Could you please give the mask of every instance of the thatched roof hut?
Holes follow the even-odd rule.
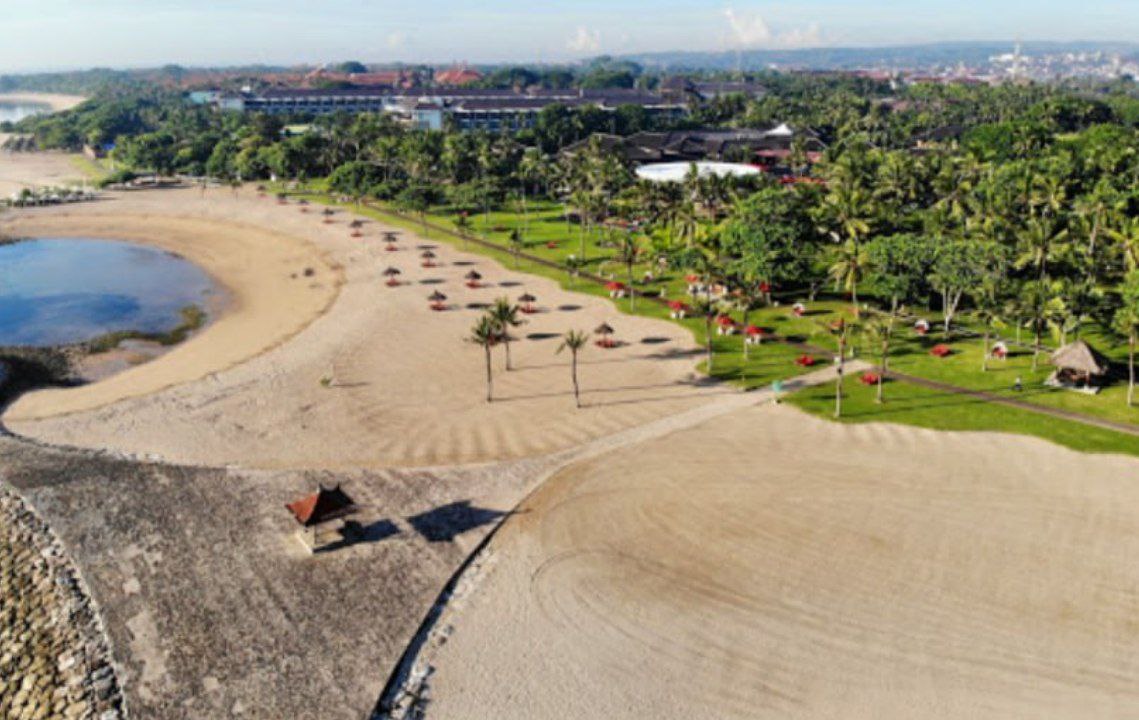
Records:
[[[1086,378],[1106,375],[1110,368],[1110,363],[1107,358],[1082,340],[1078,340],[1055,351],[1051,358],[1051,364],[1060,371],[1080,375]]]

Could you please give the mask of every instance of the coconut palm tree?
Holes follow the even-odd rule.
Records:
[[[489,315],[482,315],[472,328],[466,341],[479,345],[484,349],[487,387],[486,401],[489,403],[493,401],[493,381],[491,357],[491,351],[493,347],[500,340],[500,331],[498,323]]]
[[[835,337],[838,346],[836,382],[835,389],[835,419],[841,418],[843,394],[844,374],[847,350],[850,339],[858,330],[857,324],[850,322],[841,317],[836,321],[832,322],[827,328]]]
[[[454,222],[457,231],[464,241],[464,249],[466,249],[468,245],[468,240],[472,225],[471,221],[466,211],[464,211],[457,216]]]
[[[1004,310],[1006,306],[1001,303],[996,282],[985,282],[973,298],[975,309],[973,314],[975,318],[982,326],[983,349],[982,364],[982,372],[987,372],[990,353],[990,344],[993,330],[1004,327]]]
[[[560,353],[564,350],[568,350],[571,354],[571,374],[576,407],[581,409],[580,392],[578,377],[578,353],[588,344],[589,335],[582,331],[571,330],[564,335],[562,343],[556,352]]]
[[[854,240],[848,240],[836,249],[833,262],[828,271],[830,276],[834,281],[837,289],[844,289],[850,293],[853,305],[857,308],[858,304],[857,288],[864,276],[867,264],[866,250]]]
[[[510,329],[522,325],[525,321],[518,316],[521,311],[521,307],[510,302],[509,298],[503,297],[497,299],[492,307],[488,309],[487,313],[500,332],[500,338],[504,345],[507,371],[513,370],[510,350]]]
[[[707,368],[708,375],[712,375],[713,370],[714,355],[713,350],[713,323],[717,314],[717,307],[710,299],[705,297],[696,299],[693,306],[693,312],[703,317],[705,322],[705,344]]]
[[[625,266],[627,283],[629,289],[630,311],[635,310],[635,291],[633,279],[633,268],[642,253],[640,238],[630,230],[619,235],[615,247],[613,259]]]
[[[1127,401],[1129,408],[1134,406],[1135,387],[1136,383],[1135,366],[1136,347],[1139,340],[1139,269],[1129,273],[1121,288],[1121,296],[1122,304],[1116,312],[1114,318],[1115,329],[1125,335],[1128,340],[1128,367],[1129,375]]]
[[[525,246],[524,238],[522,232],[517,228],[513,228],[509,234],[509,242],[511,254],[513,255],[514,263],[516,270],[519,266],[519,261],[520,255]]]
[[[862,324],[862,337],[879,351],[879,368],[876,392],[876,403],[880,404],[884,403],[884,381],[888,368],[890,346],[894,329],[894,319],[893,315],[876,314]]]

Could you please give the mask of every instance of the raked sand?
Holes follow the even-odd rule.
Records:
[[[1132,459],[1082,455],[1033,439],[992,434],[948,434],[889,425],[844,426],[816,420],[788,407],[745,409],[698,427],[569,468],[546,483],[494,538],[482,579],[444,623],[454,628],[431,662],[429,718],[779,718],[843,720],[901,718],[1132,718],[1139,707],[1139,509],[1139,463]]]
[[[347,212],[338,212],[332,224],[324,224],[316,208],[305,215],[296,204],[280,205],[247,189],[237,198],[228,190],[189,190],[120,193],[105,202],[18,212],[0,223],[0,231],[121,237],[170,248],[203,265],[238,298],[221,320],[166,356],[108,380],[77,389],[40,391],[18,401],[2,419],[12,431],[52,443],[117,450],[181,463],[272,468],[390,467],[480,462],[545,454],[707,402],[729,388],[701,386],[692,371],[699,354],[686,330],[670,324],[621,315],[611,303],[562,290],[553,282],[510,270],[484,258],[405,233],[397,253],[383,250],[380,224],[368,222],[364,238],[350,238]],[[504,372],[502,349],[495,350],[495,404],[485,403],[482,349],[463,340],[481,310],[470,306],[526,291],[538,295],[540,312],[515,331],[514,372]],[[589,346],[580,367],[586,408],[576,411],[570,392],[569,356],[556,354],[560,335],[570,329],[590,330],[608,320],[625,346],[608,351]],[[380,273],[388,264],[401,268],[404,286],[387,288]],[[449,297],[450,311],[431,312],[426,297],[437,289]],[[420,267],[420,245],[435,245],[440,267]],[[469,289],[461,279],[473,267],[483,274],[487,288]]]

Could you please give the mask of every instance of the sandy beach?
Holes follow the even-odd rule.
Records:
[[[1139,703],[1139,667],[1134,654],[1139,581],[1132,558],[1139,549],[1139,463],[1131,459],[1081,455],[1032,439],[991,434],[946,434],[888,425],[844,426],[819,421],[784,406],[745,409],[708,424],[572,467],[551,479],[508,522],[490,546],[483,578],[443,624],[454,628],[431,663],[428,718],[913,718],[1127,718]]]
[[[533,456],[555,451],[700,404],[730,389],[704,386],[692,372],[698,351],[687,331],[669,324],[621,315],[611,303],[567,292],[552,283],[404,232],[397,252],[384,251],[381,225],[369,221],[363,238],[350,238],[345,211],[325,225],[316,209],[305,215],[296,204],[280,205],[247,189],[236,199],[228,190],[119,193],[103,203],[10,213],[0,226],[6,233],[114,237],[156,244],[184,255],[214,274],[235,296],[232,309],[203,333],[158,360],[86,387],[30,393],[9,409],[3,420],[12,431],[48,442],[114,450],[181,463],[276,468],[340,468],[470,463]],[[495,353],[497,402],[486,404],[482,349],[463,341],[484,303],[526,291],[537,296],[539,311],[516,331],[512,351],[516,371],[506,373],[501,349]],[[623,345],[613,350],[586,349],[581,360],[584,410],[573,408],[567,355],[556,355],[560,335],[570,329],[590,330],[609,321]],[[388,264],[401,268],[403,286],[387,288],[380,273]],[[431,312],[426,297],[437,289],[448,296],[448,312]],[[438,268],[422,268],[419,255],[426,244],[438,254]],[[462,277],[474,267],[484,276],[485,288],[467,288]]]
[[[5,198],[27,187],[56,186],[82,182],[82,174],[71,161],[73,156],[63,153],[26,153],[14,154],[0,151],[0,198]],[[39,93],[0,93],[0,103],[23,103],[49,106],[53,112],[68,110],[83,102],[86,98],[79,96]],[[0,132],[0,147],[8,140],[9,134]]]

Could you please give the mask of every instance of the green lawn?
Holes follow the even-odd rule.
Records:
[[[936,328],[930,336],[922,339],[901,323],[891,354],[891,367],[898,371],[970,389],[1012,396],[1014,379],[1021,376],[1026,391],[1015,394],[1017,399],[1116,421],[1139,424],[1139,410],[1125,406],[1126,385],[1117,382],[1095,397],[1042,386],[1050,371],[1045,354],[1036,373],[1031,371],[1031,352],[1016,349],[1006,361],[991,361],[989,372],[981,372],[981,339],[951,339],[953,354],[945,359],[931,356],[928,349],[943,340]],[[851,389],[850,421],[889,421],[950,430],[997,430],[1038,435],[1081,450],[1139,453],[1139,438],[955,395],[948,395],[902,383],[887,384],[888,403],[882,407],[872,402],[872,392],[861,387]],[[506,247],[512,229],[523,230],[526,253],[563,264],[570,255],[586,258],[585,271],[627,283],[625,266],[616,263],[602,233],[583,233],[578,225],[566,222],[560,204],[530,202],[528,214],[504,210],[470,216],[474,233]],[[713,336],[715,377],[753,388],[805,373],[793,360],[802,352],[782,343],[765,343],[744,360],[742,336]],[[773,330],[777,335],[834,352],[836,343],[825,327],[840,314],[849,317],[850,305],[838,299],[823,299],[811,304],[807,316],[795,317],[786,305],[755,310],[748,316],[751,323]],[[651,266],[641,263],[634,270],[636,292],[687,300],[684,273],[672,271],[656,277],[653,282],[641,284],[640,278]],[[521,259],[518,269],[557,280],[563,287],[599,297],[609,297],[604,286],[570,277],[567,272]],[[517,261],[510,252],[464,242],[450,235],[427,230],[428,237],[489,256],[511,268]],[[639,296],[632,308],[628,299],[614,301],[622,312],[668,320],[668,308]],[[819,402],[828,392],[825,388],[802,392],[795,402],[808,411],[828,417],[833,413],[829,402]],[[415,218],[393,216],[364,206],[360,212],[423,235],[425,229]],[[429,223],[454,230],[455,214],[436,210],[426,216]],[[1122,351],[1092,332],[1085,338],[1118,361]],[[701,319],[680,321],[702,345],[706,327]],[[876,363],[876,352],[856,341],[854,352]],[[323,195],[309,195],[312,201],[329,203]]]
[[[906,383],[886,383],[887,402],[881,406],[874,402],[875,390],[849,378],[845,385],[843,423],[889,422],[949,431],[996,431],[1036,436],[1076,450],[1103,453],[1120,453],[1139,456],[1139,438],[1073,422],[1064,421],[1025,410],[992,404],[972,397],[940,392]],[[834,418],[834,385],[829,384],[803,390],[790,397],[789,402],[819,417]]]

